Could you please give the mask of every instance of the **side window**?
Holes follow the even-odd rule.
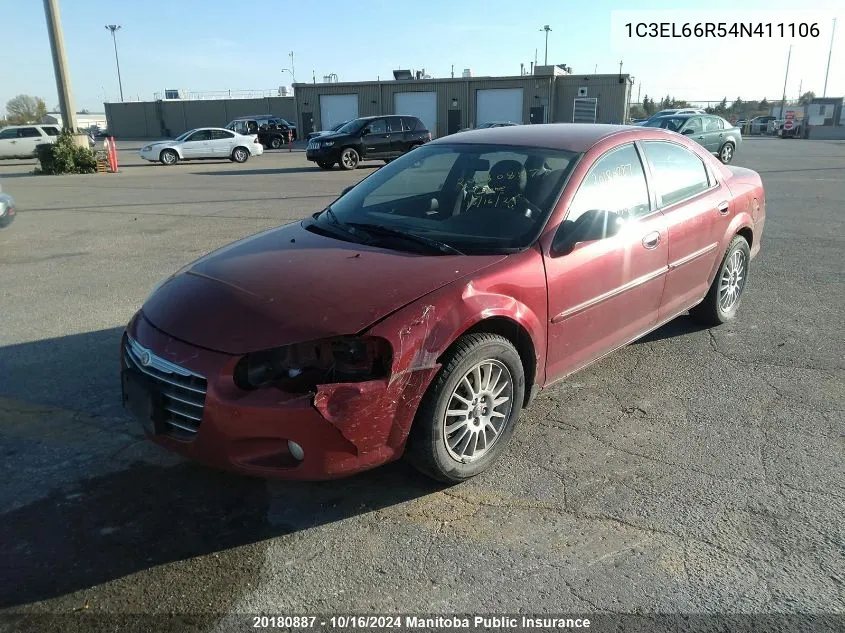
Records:
[[[368,126],[369,132],[371,134],[384,134],[387,132],[387,128],[386,123],[384,119],[379,119],[370,122]]]
[[[646,156],[651,164],[657,193],[661,200],[661,207],[669,206],[708,189],[709,185],[708,175],[703,162],[700,158],[685,148],[675,144],[659,141],[645,141],[643,145]]]
[[[18,137],[17,129],[11,129],[7,128],[7,129],[0,130],[0,139],[10,139]]]
[[[565,224],[576,221],[580,216],[589,211],[612,211],[624,219],[646,215],[650,212],[649,196],[642,164],[633,144],[627,144],[602,156],[591,169],[581,184],[570,207]]]
[[[388,131],[392,133],[403,132],[402,121],[400,117],[391,117],[387,119]]]
[[[217,140],[230,139],[234,137],[234,134],[228,131],[222,130],[211,130],[211,136],[212,140]]]
[[[404,126],[406,130],[411,131],[417,131],[422,130],[424,126],[416,119],[411,117],[402,117]]]
[[[22,127],[24,128],[19,128],[18,133],[19,138],[25,138],[40,137],[42,136],[40,132],[37,128],[31,127]]]
[[[199,130],[190,136],[186,141],[206,141],[211,139],[211,135],[209,130]]]
[[[721,119],[717,117],[704,117],[704,132],[717,132],[723,130],[723,124]]]
[[[684,131],[691,130],[693,134],[698,134],[702,133],[703,129],[702,124],[702,117],[691,117],[684,126],[683,129]]]
[[[55,127],[42,127],[43,131],[49,136],[58,136],[59,134],[59,130]]]

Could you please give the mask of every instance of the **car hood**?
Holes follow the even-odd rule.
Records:
[[[346,138],[350,135],[329,131],[327,131],[321,134],[320,138],[324,140],[330,140]]]
[[[201,258],[164,282],[145,302],[141,312],[153,325],[169,335],[194,345],[230,354],[238,354],[337,335],[348,335],[364,331],[375,322],[426,294],[502,260],[506,255],[463,256],[427,255],[395,251],[342,241],[310,232],[299,222],[267,231],[232,244]]]

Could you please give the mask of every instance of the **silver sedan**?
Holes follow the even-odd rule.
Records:
[[[256,135],[244,135],[222,128],[198,128],[186,132],[172,140],[155,142],[144,146],[140,151],[141,158],[153,162],[160,162],[165,165],[173,165],[182,160],[205,159],[228,159],[242,164],[252,156],[260,156],[265,150]]]

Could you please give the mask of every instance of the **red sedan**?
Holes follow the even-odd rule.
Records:
[[[314,216],[231,244],[192,263],[160,285],[129,323],[122,341],[122,387],[125,406],[140,418],[151,440],[213,466],[264,476],[317,480],[348,475],[406,456],[425,473],[448,482],[464,480],[488,468],[505,449],[521,411],[539,391],[687,311],[709,327],[735,318],[748,277],[750,260],[759,252],[766,200],[759,175],[748,169],[724,166],[699,145],[678,134],[658,129],[598,125],[548,124],[477,130],[436,140],[379,169]]]

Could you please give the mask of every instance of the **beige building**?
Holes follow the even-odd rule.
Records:
[[[560,66],[539,66],[534,69],[534,74],[508,77],[468,77],[392,80],[342,83],[294,84],[294,94],[300,138],[304,138],[309,132],[328,129],[341,122],[362,116],[385,114],[401,114],[418,116],[435,137],[450,134],[461,129],[495,121],[507,121],[518,123],[577,122],[622,123],[626,122],[631,93],[631,78],[625,74],[570,75]]]

